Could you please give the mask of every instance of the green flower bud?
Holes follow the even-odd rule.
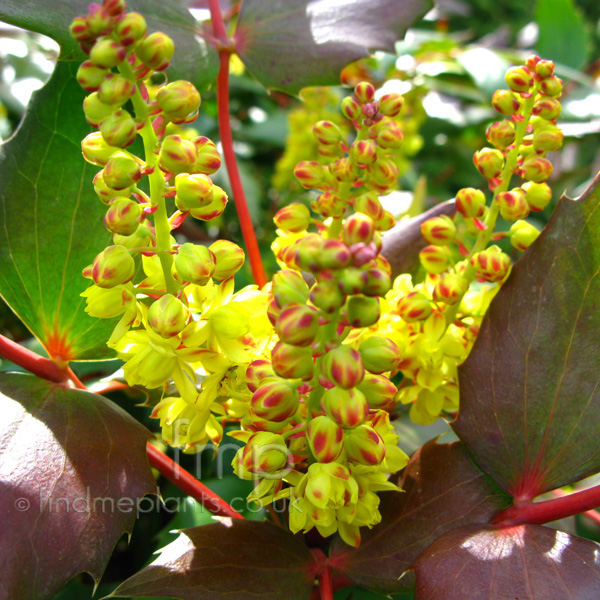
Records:
[[[123,46],[132,46],[144,38],[147,30],[147,25],[143,16],[136,12],[129,12],[122,16],[116,24],[114,30],[114,32]]]
[[[218,186],[213,185],[212,192],[212,201],[207,205],[194,208],[189,211],[190,215],[196,218],[204,221],[208,221],[221,215],[224,211],[226,207],[228,199],[224,190]]]
[[[144,219],[133,234],[127,236],[118,234],[113,234],[113,243],[116,245],[121,245],[129,249],[134,249],[151,245],[152,236],[151,225],[147,219]]]
[[[517,67],[514,67],[508,70],[505,76],[506,82],[513,92],[524,93],[529,93],[533,84],[533,76],[530,70],[524,66]]]
[[[514,222],[510,229],[510,241],[512,246],[519,250],[524,251],[536,240],[540,233],[534,226],[527,222],[522,220]]]
[[[385,376],[377,374],[366,373],[364,378],[358,388],[365,396],[371,409],[376,410],[383,410],[392,411],[395,405],[395,399],[397,392],[396,386]]]
[[[136,47],[135,52],[136,57],[149,68],[158,71],[165,69],[168,65],[174,54],[175,47],[172,39],[167,35],[161,32],[155,32],[147,37]]]
[[[504,166],[504,157],[499,150],[488,148],[484,148],[474,153],[474,158],[473,158],[475,166],[482,175],[488,179],[496,178],[500,175]]]
[[[125,60],[126,56],[126,50],[122,45],[109,37],[102,37],[97,40],[91,50],[89,55],[91,63],[101,68],[110,69],[116,66]]]
[[[341,292],[346,295],[353,295],[362,293],[368,280],[368,275],[365,270],[355,267],[348,267],[338,272],[336,275],[338,286]]]
[[[471,263],[475,269],[478,277],[490,282],[495,282],[502,281],[507,276],[511,266],[511,261],[509,256],[501,251],[499,247],[495,246],[491,247],[481,252],[475,254],[471,259]]]
[[[106,77],[111,72],[108,70],[94,65],[91,61],[87,60],[82,63],[78,69],[76,77],[78,82],[83,89],[88,92],[96,92]]]
[[[276,377],[270,361],[262,359],[257,359],[249,364],[246,370],[245,378],[246,384],[250,391],[256,392],[262,380],[269,378],[274,378]]]
[[[339,288],[336,281],[332,280],[323,280],[314,284],[310,291],[310,301],[318,308],[328,313],[332,313],[342,307],[346,298]]]
[[[124,13],[126,9],[126,4],[125,0],[103,0],[103,7],[107,14],[112,17],[117,17]]]
[[[482,191],[474,188],[463,188],[458,191],[455,198],[455,204],[457,211],[461,213],[464,217],[470,218],[475,217],[479,218],[483,216],[486,203],[485,195]]]
[[[251,406],[254,413],[259,417],[269,421],[281,422],[293,417],[297,410],[299,405],[299,396],[294,385],[287,381],[277,378],[269,378],[261,381],[259,387],[253,395],[251,401]]]
[[[432,308],[430,300],[422,293],[414,291],[400,299],[397,307],[398,313],[403,320],[407,322],[415,322],[424,320],[431,314]]]
[[[300,232],[305,230],[308,228],[310,221],[310,212],[306,206],[298,202],[294,202],[279,210],[274,217],[274,222],[279,229],[290,232]]]
[[[216,265],[216,258],[213,252],[205,246],[191,243],[185,243],[180,246],[177,253],[174,258],[173,268],[174,272],[174,276],[178,281],[191,283],[202,286],[207,284],[213,275]]]
[[[105,225],[111,232],[123,235],[131,235],[136,231],[143,216],[142,209],[138,203],[128,199],[116,197],[111,204],[106,214],[104,221]]]
[[[294,303],[301,304],[305,304],[309,295],[309,290],[308,286],[302,277],[297,272],[290,270],[283,270],[278,272],[273,276],[272,283],[272,293],[279,308],[283,308],[288,305]]]
[[[336,144],[343,140],[342,134],[338,126],[329,121],[322,120],[317,122],[313,127],[313,134],[320,144],[331,145]]]
[[[329,170],[333,176],[337,181],[347,183],[357,181],[357,173],[351,158],[344,157],[337,160],[333,163],[329,165]]]
[[[178,209],[183,212],[189,212],[195,209],[207,207],[213,202],[213,196],[214,184],[208,176],[201,174],[193,174],[184,173],[176,175],[175,184],[176,193],[175,202]]]
[[[196,173],[200,173],[208,175],[214,174],[221,167],[221,159],[215,144],[208,138],[204,136],[201,136],[194,138],[193,142],[196,148],[198,155],[193,170]]]
[[[279,376],[288,379],[310,379],[314,371],[314,364],[311,347],[296,346],[282,342],[278,342],[271,351],[271,360],[274,371]]]
[[[551,162],[543,157],[535,156],[527,159],[523,164],[521,170],[521,176],[528,181],[539,183],[543,183],[549,178],[553,171],[553,166]]]
[[[366,104],[374,101],[375,89],[371,83],[365,82],[361,82],[357,84],[354,90],[354,94],[357,100],[362,104]]]
[[[160,89],[156,96],[157,103],[164,113],[166,117],[175,123],[184,123],[193,121],[198,116],[198,111],[201,101],[200,94],[192,83],[184,80],[179,80],[168,84]]]
[[[350,250],[346,244],[338,240],[332,239],[322,240],[321,249],[321,253],[319,257],[319,270],[327,269],[330,270],[342,269],[350,264],[352,260],[352,255]]]
[[[346,208],[346,203],[339,197],[330,191],[327,191],[322,194],[314,201],[311,204],[311,208],[316,212],[326,218],[330,217],[337,218],[341,217],[344,213]]]
[[[346,345],[341,345],[327,352],[322,361],[322,370],[326,378],[333,382],[339,387],[345,389],[349,389],[358,385],[362,380],[364,376],[364,368],[363,361],[359,352],[350,346]]]
[[[514,221],[525,218],[529,215],[530,209],[525,196],[525,192],[520,188],[514,188],[513,190],[499,193],[496,198],[500,208],[500,213],[503,218],[508,221]]]
[[[346,219],[344,221],[342,231],[342,240],[349,246],[359,243],[369,244],[373,239],[375,231],[375,225],[373,219],[364,214],[358,212],[351,215]]]
[[[549,125],[541,129],[534,130],[533,137],[533,147],[538,152],[551,152],[559,150],[562,146],[564,136],[561,130],[557,126]]]
[[[439,274],[445,271],[450,266],[452,258],[452,254],[450,250],[447,246],[441,246],[429,245],[422,249],[419,254],[420,263],[427,272],[435,274]]]
[[[361,292],[366,296],[372,296],[383,297],[391,289],[392,285],[390,274],[383,269],[377,268],[373,268],[366,271],[366,281]]]
[[[190,316],[190,310],[178,299],[170,294],[166,294],[153,302],[148,312],[148,322],[153,331],[162,337],[167,338],[173,337],[181,333],[186,326]]]
[[[295,246],[295,261],[300,269],[308,271],[318,271],[321,267],[320,258],[324,240],[317,234],[308,234],[299,240]]]
[[[384,94],[379,100],[378,103],[379,112],[388,117],[396,117],[400,112],[404,103],[404,99],[402,95],[395,93]]]
[[[232,242],[225,240],[218,240],[208,247],[214,254],[216,261],[216,267],[212,277],[218,281],[223,281],[235,275],[243,265],[245,260],[245,255],[243,250],[239,246]]]
[[[95,284],[103,288],[111,288],[126,283],[132,279],[135,273],[135,261],[124,246],[110,246],[96,256],[92,265],[84,270],[84,276],[91,276]]]
[[[108,145],[99,131],[88,134],[82,141],[82,152],[85,160],[93,165],[102,166],[106,165],[112,156],[116,153],[120,151],[120,149],[116,147]]]
[[[422,235],[429,244],[440,245],[440,246],[447,245],[453,242],[456,235],[456,228],[452,219],[446,215],[442,215],[428,219],[422,223],[420,227]]]
[[[434,301],[441,302],[452,305],[460,301],[469,288],[469,281],[463,276],[452,273],[448,273],[435,285],[432,296]]]
[[[188,173],[192,172],[195,163],[198,157],[198,152],[196,146],[192,141],[185,139],[178,135],[167,135],[164,139],[161,145],[159,156],[159,166],[165,171],[177,174],[184,172]]]
[[[94,177],[93,181],[94,189],[100,200],[106,205],[110,205],[115,197],[122,198],[129,198],[131,194],[131,189],[127,188],[122,190],[115,190],[107,186],[103,178],[103,170],[100,170]]]
[[[486,131],[486,137],[487,141],[497,148],[500,149],[504,149],[511,145],[514,142],[516,134],[514,124],[507,120],[502,120],[494,123],[489,126]]]
[[[104,103],[113,107],[113,111],[117,107],[119,107],[126,103],[134,94],[136,88],[135,84],[130,81],[120,74],[110,73],[106,77],[98,89],[98,98]]]
[[[492,104],[495,109],[502,114],[508,116],[518,113],[521,103],[515,94],[508,90],[497,90],[493,95],[492,100]]]
[[[553,75],[548,77],[544,79],[540,82],[540,91],[543,95],[554,98],[557,98],[561,96],[563,89],[563,83],[561,79]]]
[[[284,439],[281,435],[270,432],[260,431],[252,435],[244,447],[238,451],[232,463],[236,474],[243,479],[253,479],[258,476],[264,479],[280,479],[289,470],[288,463],[288,449]]]
[[[552,197],[552,192],[549,186],[545,183],[526,182],[522,187],[525,192],[525,196],[528,204],[531,210],[537,212],[544,210],[549,203]]]
[[[372,336],[362,341],[359,347],[359,352],[365,368],[372,373],[379,374],[397,369],[400,359],[400,352],[398,347],[391,339],[381,336]]]
[[[112,27],[112,22],[109,14],[104,7],[96,3],[89,4],[87,18],[90,30],[94,37],[111,31]]]
[[[383,157],[377,160],[370,168],[370,176],[371,182],[375,182],[380,188],[383,188],[382,191],[386,191],[388,187],[393,186],[399,176],[399,170],[397,164],[392,159]]]
[[[90,26],[87,16],[77,16],[72,20],[70,27],[70,33],[73,38],[80,43],[84,43],[93,40],[95,36],[92,32]]]
[[[117,147],[124,148],[132,144],[135,140],[137,132],[136,124],[131,115],[126,110],[118,109],[106,118],[100,123],[100,130],[107,144]]]
[[[83,108],[86,119],[90,125],[97,126],[105,119],[111,115],[115,109],[113,106],[105,104],[99,98],[97,92],[93,92],[84,99]]]
[[[323,167],[318,163],[314,161],[302,161],[295,166],[294,175],[301,185],[307,189],[318,188],[323,182],[325,175]]]
[[[544,97],[540,97],[535,102],[533,108],[532,114],[548,120],[555,120],[560,116],[562,108],[561,104],[556,98]]]
[[[377,159],[377,147],[374,141],[369,139],[359,140],[354,141],[351,147],[351,156],[358,165],[363,166],[367,166],[373,164]]]
[[[346,320],[351,326],[357,328],[368,327],[375,324],[379,320],[380,314],[379,298],[375,297],[369,297],[361,295],[349,297],[346,303]]]
[[[327,416],[321,415],[309,421],[307,429],[307,438],[311,451],[316,459],[320,463],[327,463],[335,461],[340,455],[343,449],[344,430],[333,420]]]
[[[86,305],[85,312],[95,318],[113,318],[123,314],[128,306],[135,303],[135,295],[131,284],[118,285],[109,289],[92,285],[80,295],[86,298]]]
[[[303,304],[296,303],[292,303],[283,307],[276,321],[275,330],[281,341],[296,346],[307,346],[312,344],[319,330],[319,325],[318,312],[311,307]]]
[[[342,427],[348,429],[356,427],[364,422],[369,410],[369,405],[363,393],[356,388],[350,389],[344,389],[337,387],[333,387],[324,393],[322,399],[322,403],[329,417]]]
[[[400,148],[404,135],[403,131],[398,124],[393,121],[387,121],[379,130],[376,139],[377,143],[381,148],[388,149],[395,149]]]
[[[352,462],[363,465],[376,466],[382,462],[385,457],[385,445],[383,440],[379,434],[370,425],[362,424],[355,428],[348,431],[344,434],[344,450],[348,459]]]
[[[553,75],[554,74],[555,66],[554,62],[550,60],[540,60],[536,65],[535,69],[536,73],[540,78],[544,79]]]
[[[119,152],[112,155],[106,164],[103,171],[103,179],[107,186],[116,190],[121,190],[133,186],[141,179],[142,175],[140,167],[137,161],[129,154],[123,152]]]

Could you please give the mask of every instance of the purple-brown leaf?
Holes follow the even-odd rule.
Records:
[[[219,522],[182,530],[179,538],[164,548],[156,561],[124,582],[108,597],[169,597],[186,600],[307,600],[313,588],[317,565],[301,537],[265,521],[235,520],[223,519]]]
[[[406,492],[388,492],[381,494],[382,523],[371,530],[364,531],[361,545],[356,550],[336,541],[332,553],[332,563],[349,578],[360,585],[386,593],[401,591],[406,585],[401,576],[425,548],[446,531],[468,523],[487,523],[510,503],[510,499],[484,476],[470,460],[461,443],[439,444],[432,440],[416,451],[403,473],[402,479],[399,484]]]
[[[415,600],[598,600],[600,587],[600,544],[553,529],[536,525],[525,525],[498,529],[491,526],[469,525],[450,531],[436,541],[418,558],[413,567],[417,577]]]
[[[50,598],[75,575],[85,571],[99,581],[116,542],[123,533],[131,531],[136,515],[136,500],[156,490],[156,485],[146,458],[145,447],[149,432],[121,409],[103,397],[83,391],[66,388],[27,374],[0,373],[0,410],[3,418],[0,427],[0,513],[3,519],[0,534],[0,597],[15,600]]]
[[[573,482],[600,471],[600,353],[598,349],[600,324],[600,193],[591,189],[577,201],[562,197],[549,223],[538,239],[516,263],[509,278],[491,304],[471,354],[459,370],[461,410],[453,426],[481,469],[513,496],[526,499]]]

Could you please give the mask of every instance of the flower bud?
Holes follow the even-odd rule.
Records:
[[[554,62],[550,60],[539,60],[535,67],[536,74],[541,78],[544,79],[553,75],[554,74],[555,66]]]
[[[440,246],[447,245],[453,242],[456,234],[456,228],[452,219],[445,215],[441,215],[428,219],[422,223],[420,227],[422,235],[429,244],[440,245]]]
[[[316,188],[323,183],[325,174],[322,166],[318,163],[314,161],[302,161],[295,166],[294,175],[301,185],[307,189]]]
[[[560,116],[562,108],[561,104],[557,99],[548,97],[540,97],[535,102],[533,108],[532,114],[548,120],[555,120]]]
[[[130,12],[123,15],[115,25],[114,32],[123,46],[131,46],[135,44],[145,37],[147,29],[146,21],[142,15],[136,12]]]
[[[325,145],[331,145],[336,144],[343,140],[342,134],[338,126],[329,121],[322,120],[316,123],[313,127],[313,133],[318,142]]]
[[[276,377],[270,361],[263,359],[257,359],[249,364],[246,370],[245,379],[246,384],[250,391],[255,392],[258,388],[263,379]]]
[[[379,320],[380,314],[379,298],[375,297],[369,297],[361,295],[349,297],[346,303],[346,320],[351,326],[357,328],[368,327],[375,324]]]
[[[540,91],[543,95],[554,98],[560,97],[562,93],[563,89],[563,83],[561,79],[553,75],[543,79],[540,83]]]
[[[493,95],[492,100],[492,104],[495,109],[502,114],[508,116],[515,114],[519,111],[521,104],[520,100],[509,90],[497,90]]]
[[[239,449],[232,463],[236,474],[243,479],[253,479],[257,476],[266,479],[278,479],[282,477],[288,466],[288,450],[284,438],[278,434],[266,431],[258,431],[251,436],[244,447]]]
[[[400,299],[397,307],[398,313],[403,320],[407,322],[412,322],[421,321],[427,318],[431,314],[432,308],[430,300],[424,294],[414,291]]]
[[[151,223],[145,218],[139,225],[133,234],[127,236],[118,234],[113,234],[113,243],[116,245],[121,245],[129,249],[136,249],[142,247],[151,245]]]
[[[369,410],[369,406],[364,394],[356,388],[352,389],[344,389],[337,387],[333,387],[324,393],[322,399],[322,403],[326,411],[327,415],[343,428],[352,428],[357,426],[364,422]]]
[[[379,100],[378,105],[380,113],[388,117],[393,117],[397,116],[400,112],[404,103],[404,99],[402,95],[395,93],[390,93],[382,96]]]
[[[275,330],[281,341],[296,346],[308,346],[314,341],[319,329],[319,325],[318,312],[311,307],[304,304],[292,303],[283,307],[276,321]]]
[[[129,198],[131,194],[131,190],[127,188],[123,190],[114,190],[106,185],[103,178],[103,170],[100,170],[94,177],[93,181],[94,189],[100,200],[106,205],[110,205],[115,197]]]
[[[533,84],[533,77],[531,72],[526,66],[517,66],[519,67],[514,67],[508,70],[505,76],[506,82],[513,92],[524,93],[529,93]]]
[[[450,250],[447,246],[441,246],[429,245],[422,249],[419,254],[419,260],[424,269],[429,273],[438,274],[444,271],[450,266],[452,258],[452,254]]]
[[[531,55],[526,59],[525,63],[525,67],[531,71],[532,72],[536,71],[536,65],[540,62],[541,58],[537,55]]]
[[[322,363],[322,368],[324,375],[338,386],[345,389],[349,389],[358,385],[362,380],[364,376],[364,368],[362,359],[360,353],[349,345],[340,345],[327,353],[324,357]]]
[[[102,6],[108,15],[112,17],[117,17],[124,13],[126,9],[126,4],[125,0],[104,0]]]
[[[207,284],[213,275],[215,268],[216,258],[212,251],[205,246],[191,243],[184,243],[179,248],[177,253],[174,258],[173,268],[175,277],[177,281],[191,283],[202,286]]]
[[[215,144],[208,138],[204,136],[201,136],[194,138],[193,142],[196,148],[198,155],[193,170],[194,172],[209,175],[214,174],[221,167],[221,159]]]
[[[499,205],[501,217],[510,222],[525,218],[528,216],[530,209],[525,197],[525,192],[520,188],[514,188],[513,190],[499,193],[496,198]]]
[[[473,160],[476,167],[481,174],[488,179],[497,178],[500,174],[504,166],[504,158],[502,154],[499,150],[488,148],[484,148],[476,152],[475,152]]]
[[[309,294],[309,290],[308,286],[302,277],[297,272],[290,270],[283,270],[278,272],[273,276],[272,283],[272,293],[279,308],[283,308],[288,305],[294,303],[301,304],[305,304],[308,299]]]
[[[159,166],[165,171],[174,173],[191,172],[198,157],[198,152],[196,147],[192,141],[185,139],[178,135],[167,135],[164,139],[161,145],[159,156]]]
[[[397,393],[397,388],[387,377],[377,374],[366,373],[364,378],[358,388],[365,396],[371,409],[392,410],[395,405],[395,397]]]
[[[94,39],[94,35],[90,27],[90,24],[86,16],[77,16],[72,20],[70,27],[70,32],[71,36],[77,41],[81,43],[89,42]]]
[[[341,269],[349,265],[352,260],[352,255],[350,250],[346,244],[338,240],[332,239],[328,239],[322,241],[321,248],[321,253],[319,259],[319,264],[320,270],[326,269],[331,270]]]
[[[543,183],[549,178],[553,171],[553,166],[551,162],[543,157],[535,156],[527,159],[523,164],[521,170],[521,176],[528,181],[539,183]]]
[[[364,140],[356,140],[352,145],[351,150],[351,154],[354,160],[358,165],[365,166],[373,164],[376,161],[377,157],[376,153],[377,149],[375,142],[372,140],[366,139]]]
[[[396,369],[400,360],[400,354],[398,346],[391,339],[381,336],[372,336],[362,341],[359,347],[359,352],[365,368],[372,373],[379,374]]]
[[[455,204],[457,211],[461,213],[464,217],[470,218],[475,217],[479,218],[483,216],[486,203],[485,195],[482,191],[474,188],[462,188],[457,193],[455,199]]]
[[[310,212],[306,206],[298,202],[292,202],[292,203],[278,211],[274,217],[274,221],[277,227],[284,231],[297,233],[305,230],[308,228],[310,221]]]
[[[109,14],[104,7],[96,3],[89,4],[87,18],[90,30],[94,37],[110,32],[112,28],[112,22]]]
[[[384,149],[395,149],[400,148],[404,135],[403,131],[398,124],[393,121],[385,122],[385,126],[382,126],[379,131],[376,138],[377,144]]]
[[[254,393],[251,400],[251,405],[253,412],[259,417],[271,421],[279,422],[284,421],[293,417],[297,410],[299,405],[299,396],[295,387],[290,382],[277,378],[268,378],[260,382],[258,389]]]
[[[116,108],[112,106],[104,103],[99,99],[97,92],[93,92],[84,99],[83,108],[86,119],[90,125],[97,126],[105,119],[111,115]]]
[[[162,337],[167,338],[173,337],[179,334],[186,326],[190,316],[190,310],[178,299],[169,293],[154,301],[148,312],[148,322],[153,331]]]
[[[282,342],[278,342],[271,351],[271,360],[273,368],[276,374],[287,379],[310,379],[314,371],[314,364],[311,347],[296,346]]]
[[[156,98],[158,105],[164,113],[166,117],[174,123],[184,123],[193,121],[198,116],[198,111],[201,101],[200,95],[195,86],[190,82],[183,80],[179,80],[170,83],[160,89],[157,94]]]
[[[106,143],[100,131],[88,134],[82,141],[82,152],[86,161],[97,166],[102,166],[106,165],[112,156],[116,153],[120,151],[120,149],[116,147],[110,146]]]
[[[183,212],[189,212],[194,209],[205,207],[210,205],[213,200],[213,192],[214,184],[208,176],[200,174],[193,174],[183,173],[177,175],[175,179],[175,185],[176,193],[175,202],[178,209]]]
[[[491,247],[481,252],[477,253],[472,257],[471,262],[476,271],[478,277],[490,282],[495,282],[502,281],[507,275],[511,266],[511,261],[509,256],[501,251],[499,247],[495,246]]]
[[[370,83],[366,82],[361,82],[357,84],[354,90],[354,94],[356,98],[361,104],[366,104],[374,101],[375,89]]]
[[[357,175],[353,162],[350,158],[345,157],[337,160],[332,164],[329,165],[329,169],[334,178],[338,181],[348,183],[356,181]]]
[[[113,318],[124,313],[128,306],[135,303],[135,295],[131,284],[119,285],[109,289],[100,287],[93,285],[86,289],[81,296],[86,298],[86,305],[85,312],[95,318]]]
[[[540,233],[534,226],[527,222],[522,220],[514,222],[510,229],[510,241],[512,246],[519,250],[524,251],[536,240]]]
[[[380,268],[375,268],[366,270],[366,281],[361,292],[366,296],[370,296],[383,297],[392,287],[391,277],[386,271]]]
[[[389,187],[394,185],[399,175],[399,169],[395,162],[391,158],[381,157],[370,168],[370,178],[371,182],[376,184],[382,191],[386,191]]]
[[[363,290],[367,282],[368,278],[367,272],[362,269],[355,267],[347,267],[336,274],[337,283],[341,292],[346,295],[353,295],[362,293]]]
[[[349,246],[359,243],[369,244],[372,240],[375,232],[375,227],[373,219],[366,215],[358,212],[353,214],[344,220],[342,231],[342,240]]]
[[[385,445],[383,439],[370,425],[362,424],[355,428],[348,431],[344,434],[344,450],[348,459],[352,462],[364,465],[373,466],[379,465],[385,457]]]
[[[120,109],[115,111],[100,123],[100,130],[105,140],[109,145],[121,148],[125,148],[132,144],[135,140],[137,132],[136,124],[131,115],[125,110]]]
[[[297,264],[302,270],[311,271],[320,271],[320,256],[324,240],[318,234],[309,234],[297,241],[295,255]]]
[[[272,325],[274,327],[281,312],[281,308],[277,304],[273,298],[269,303],[267,310],[267,317]]]
[[[172,39],[167,35],[161,32],[156,32],[146,37],[135,49],[135,54],[137,58],[149,68],[158,71],[165,69],[168,65],[173,56],[175,47]]]
[[[310,291],[310,301],[318,308],[327,313],[332,313],[342,307],[346,298],[339,288],[336,281],[332,280],[324,280],[314,284]]]
[[[106,214],[104,221],[105,225],[111,232],[123,235],[131,235],[136,231],[143,216],[141,207],[138,203],[128,199],[116,197],[111,204]]]
[[[525,193],[526,201],[532,211],[537,212],[544,210],[549,203],[552,197],[552,192],[549,186],[545,183],[527,182],[521,186]]]
[[[110,73],[106,77],[98,89],[98,97],[102,102],[115,108],[121,106],[131,98],[135,92],[135,84],[130,81],[120,74]]]
[[[91,63],[101,68],[110,69],[116,66],[125,60],[126,56],[126,50],[121,44],[108,37],[98,38],[90,51],[89,57]]]
[[[449,273],[435,285],[432,295],[434,301],[439,302],[443,302],[447,304],[454,304],[460,301],[469,288],[469,282],[465,277],[453,273]]]
[[[116,190],[121,190],[129,187],[137,183],[142,177],[140,167],[136,160],[131,156],[123,152],[119,152],[112,155],[103,170],[103,179],[107,186]]]
[[[88,92],[96,92],[110,71],[106,69],[94,65],[91,61],[87,60],[81,64],[77,72],[77,81],[84,90]]]
[[[223,281],[231,277],[237,273],[243,265],[245,260],[245,255],[243,250],[235,243],[225,240],[218,240],[208,247],[214,254],[216,262],[216,267],[212,277],[218,281]]]
[[[504,149],[511,145],[514,142],[516,134],[514,124],[507,120],[502,120],[494,123],[489,126],[486,131],[486,137],[487,141],[497,148],[500,149]]]
[[[336,460],[340,455],[343,449],[344,431],[334,420],[326,416],[322,415],[309,421],[307,429],[307,440],[311,451],[316,459],[320,463],[328,463]]]
[[[91,271],[88,269],[84,270],[84,276],[91,275],[96,285],[103,288],[111,288],[126,283],[132,279],[135,273],[135,262],[125,247],[116,245],[114,246],[109,246],[102,252],[97,255],[91,267]]]
[[[538,152],[551,152],[559,150],[562,146],[564,136],[561,130],[557,126],[549,125],[541,129],[534,130],[533,137],[533,147]]]
[[[200,220],[207,221],[219,217],[224,211],[228,202],[228,198],[224,190],[218,186],[213,185],[212,192],[212,199],[209,204],[195,208],[190,208],[189,213],[191,216]]]
[[[341,106],[341,110],[345,117],[353,121],[359,121],[362,117],[362,109],[359,103],[352,97],[348,96],[342,100]]]
[[[315,201],[311,202],[311,208],[316,212],[326,218],[332,217],[335,218],[341,217],[344,213],[346,208],[345,202],[339,197],[330,191],[326,191],[318,197]]]

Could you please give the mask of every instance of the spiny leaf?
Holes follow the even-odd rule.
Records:
[[[414,565],[417,577],[415,600],[515,600],[596,600],[600,587],[600,544],[539,525],[528,525],[498,529],[491,526],[468,525],[450,531],[433,543],[417,560]]]
[[[0,597],[15,600],[41,600],[52,597],[64,584],[77,574],[86,571],[98,580],[102,574],[115,544],[123,533],[131,531],[136,515],[136,500],[147,494],[156,492],[156,485],[147,462],[145,448],[149,432],[118,407],[101,396],[56,385],[28,374],[2,373],[0,377],[0,410],[3,418],[0,427],[0,512],[2,518],[0,553]]]
[[[301,600],[307,600],[312,590],[317,566],[310,552],[299,537],[266,521],[234,520],[222,519],[221,522],[183,530],[179,538],[164,548],[156,561],[121,584],[110,597],[157,597],[166,596],[184,600]]]
[[[404,493],[386,492],[381,495],[382,522],[371,530],[364,532],[361,544],[357,549],[351,549],[340,541],[335,542],[331,555],[332,564],[356,583],[365,587],[386,593],[401,591],[406,585],[405,580],[400,578],[410,565],[427,546],[446,531],[467,523],[486,523],[510,503],[510,499],[488,480],[471,461],[461,443],[439,444],[432,440],[420,448],[412,457],[404,472],[400,485]]]
[[[472,352],[459,371],[461,410],[453,427],[473,455],[480,468],[513,496],[530,499],[542,493],[576,481],[600,471],[600,354],[597,349],[600,321],[600,193],[592,188],[577,201],[562,197],[546,229],[515,265],[509,278],[491,304]]]
[[[378,49],[394,52],[394,43],[403,37],[405,31],[433,6],[432,0],[386,0],[327,2],[320,0],[243,0],[234,39],[236,50],[249,71],[265,86],[296,94],[305,86],[339,85],[341,70],[350,62],[369,55],[371,51]]]

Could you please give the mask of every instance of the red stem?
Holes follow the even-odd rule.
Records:
[[[321,595],[321,600],[333,600],[333,590],[331,572],[329,565],[325,564],[320,574],[319,582],[319,586]]]
[[[582,513],[582,516],[586,517],[600,527],[600,513],[596,509],[592,509]],[[553,490],[552,494],[558,497],[564,497],[570,495],[561,489]]]
[[[233,146],[233,140],[230,122],[229,99],[229,60],[232,49],[232,44],[227,35],[220,7],[218,0],[209,0],[211,15],[213,34],[218,43],[220,66],[217,83],[218,123],[223,152],[233,194],[234,201],[255,283],[262,288],[266,283],[266,278],[257,241],[240,176]]]
[[[510,526],[524,524],[543,524],[585,512],[600,506],[600,485],[558,498],[540,502],[530,502],[516,503],[502,512],[494,519],[493,523],[502,526]]]
[[[147,454],[150,465],[156,469],[168,480],[178,487],[180,490],[196,499],[199,503],[211,513],[216,515],[240,519],[245,518],[235,510],[226,502],[206,486],[181,467],[170,458],[151,444],[147,443]]]

